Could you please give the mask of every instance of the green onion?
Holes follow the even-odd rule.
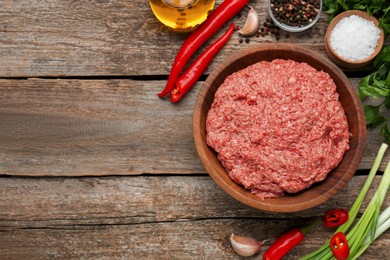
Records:
[[[376,234],[375,230],[377,226],[380,208],[383,202],[389,187],[390,177],[390,162],[382,178],[380,186],[359,221],[351,231],[347,235],[348,242],[350,246],[351,254],[357,254],[361,251],[364,252],[365,240],[368,234],[372,242]],[[338,228],[334,233],[341,232],[346,233],[354,222],[372,182],[379,168],[381,162],[388,146],[387,144],[383,143],[380,148],[367,178],[357,198],[349,211],[349,220]],[[329,239],[322,246],[322,247],[312,253],[301,258],[302,260],[313,259],[331,259],[333,255],[329,245]]]
[[[389,162],[383,175],[379,186],[366,209],[358,222],[351,231],[347,234],[347,239],[350,246],[350,256],[353,257],[355,256],[361,247],[366,238],[369,237],[371,241],[373,241],[376,233],[380,210],[385,198],[389,188],[390,182],[390,164]]]
[[[367,236],[363,243],[359,249],[359,251],[354,255],[352,259],[356,259],[367,249],[370,244],[382,234],[390,228],[390,205],[386,210],[381,213],[378,220],[378,225],[375,233],[373,239],[371,236]]]

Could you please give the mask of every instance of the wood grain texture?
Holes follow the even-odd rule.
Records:
[[[316,208],[291,214],[278,214],[261,212],[239,203],[220,190],[210,178],[205,176],[178,176],[142,177],[123,176],[99,178],[90,177],[76,178],[0,178],[0,252],[3,259],[81,258],[103,258],[144,257],[169,259],[173,256],[178,259],[200,258],[205,259],[236,258],[227,239],[232,232],[243,235],[251,236],[261,240],[268,238],[273,240],[291,226],[301,225],[320,217],[327,210],[337,207],[349,208],[366,178],[365,176],[356,176],[343,191],[326,203]],[[315,229],[300,246],[291,252],[288,259],[294,259],[319,247],[326,237],[330,236],[331,232],[318,224]],[[390,233],[388,231],[370,247],[364,259],[371,259],[375,256],[385,256],[388,252],[387,244],[390,238]],[[380,180],[379,175],[374,181],[368,196],[371,197]],[[390,206],[390,198],[386,197],[384,207]],[[368,203],[367,199],[362,208],[363,211]]]
[[[167,75],[169,71],[177,52],[187,35],[172,32],[159,23],[153,15],[147,0],[90,1],[56,0],[41,0],[33,1],[21,0],[19,1],[2,1],[0,13],[0,77],[28,77],[95,76],[124,76]],[[325,54],[322,38],[325,32],[327,18],[325,13],[315,26],[307,31],[297,34],[289,34],[289,39],[283,32],[279,41],[301,44]],[[230,41],[212,63],[208,71],[221,61],[223,57],[232,54],[238,49],[251,45],[266,42],[275,42],[275,37],[270,36],[257,38],[253,37],[249,44],[240,44],[238,34],[234,34]],[[263,22],[266,17],[267,7],[267,0],[255,0],[251,2],[260,15]],[[232,20],[239,26],[243,26],[247,10],[243,10],[241,17],[236,17]],[[220,36],[224,32],[223,28],[211,41]],[[223,1],[218,0],[217,5]]]
[[[227,239],[231,232],[263,239],[274,239],[286,229],[322,215],[325,210],[336,206],[349,207],[365,179],[364,175],[354,177],[343,191],[326,203],[311,210],[290,214],[275,214],[260,212],[241,204],[228,196],[207,176],[195,150],[192,134],[192,115],[195,99],[202,81],[178,105],[157,98],[157,94],[163,87],[176,53],[187,35],[174,33],[168,30],[155,19],[146,0],[87,1],[61,0],[2,0],[0,11],[0,259],[55,259],[59,258],[108,259],[237,259]],[[318,23],[308,31],[298,34],[282,33],[279,41],[300,44],[325,55],[323,43],[327,17],[324,13]],[[240,43],[236,33],[206,71],[206,76],[224,58],[247,46],[276,41],[272,36],[250,38],[250,43]],[[330,232],[318,226],[309,239],[290,253],[288,260],[318,248]],[[380,145],[379,130],[368,132],[367,146],[359,169],[369,169]],[[390,237],[388,231],[370,247],[363,259],[387,259]],[[263,21],[266,13],[266,0],[251,0]],[[232,20],[241,27],[244,23],[247,10],[240,16]],[[355,87],[359,79],[351,79]],[[373,187],[378,187],[378,176]],[[390,205],[388,196],[384,205]],[[222,34],[222,29],[212,40]]]
[[[2,124],[0,128],[0,174],[17,175],[64,175],[68,176],[85,175],[114,175],[152,173],[186,173],[203,171],[193,147],[191,122],[193,93],[177,107],[158,98],[156,93],[163,87],[163,82],[122,80],[101,81],[97,80],[46,80],[30,79],[12,81],[4,80],[0,82],[0,120]]]
[[[69,80],[30,79],[26,80],[0,80],[0,175],[39,176],[71,176],[149,174],[160,174],[165,173],[180,174],[205,173],[194,146],[192,130],[192,116],[195,99],[200,87],[201,81],[183,99],[179,104],[173,104],[166,100],[159,99],[156,94],[164,87],[165,81],[105,80]],[[372,162],[381,143],[378,129],[368,132],[366,149],[359,169],[370,169]],[[353,86],[357,86],[358,79],[352,79]],[[390,156],[386,155],[385,161],[389,160]]]
[[[20,229],[9,232],[1,232],[0,247],[3,259],[56,259],[60,258],[69,259],[211,259],[241,259],[233,252],[228,238],[232,232],[242,235],[254,237],[259,240],[268,239],[273,241],[292,226],[304,224],[304,220],[296,221],[257,219],[220,219],[208,220],[203,219],[195,221],[183,221],[160,223],[149,223],[133,225],[86,226],[82,227],[72,226],[59,226],[55,228],[37,229]],[[331,231],[319,228],[313,230],[302,243],[292,250],[284,259],[296,259],[319,248],[324,241],[324,237],[331,237]],[[382,238],[374,242],[365,253],[363,259],[387,259],[389,251],[388,244],[390,234],[384,234]],[[259,259],[270,244],[266,244],[257,255],[249,259]]]
[[[201,219],[236,218],[271,218],[292,219],[304,217],[308,218],[319,217],[327,210],[336,207],[349,208],[361,189],[366,176],[357,176],[351,180],[345,188],[333,198],[318,207],[308,210],[292,213],[275,213],[263,212],[244,205],[229,196],[224,192],[207,176],[119,176],[115,177],[50,178],[8,177],[0,178],[1,187],[0,192],[0,226],[2,231],[10,229],[55,227],[60,225],[72,225],[76,226],[89,225],[107,225],[134,224],[177,221],[189,221]],[[379,174],[375,179],[367,197],[372,197],[374,190],[378,187],[380,180]],[[387,196],[383,207],[390,206],[390,197]],[[366,207],[368,200],[363,203],[362,211]]]

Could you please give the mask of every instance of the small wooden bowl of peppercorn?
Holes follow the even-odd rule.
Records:
[[[318,20],[321,14],[322,8],[322,0],[308,0],[304,1],[298,0],[290,0],[286,1],[276,0],[269,0],[269,14],[274,23],[280,28],[286,31],[293,32],[301,32],[306,30],[313,26]]]
[[[357,10],[350,10],[339,14],[333,19],[329,25],[324,38],[324,45],[330,59],[339,66],[349,69],[358,69],[367,66],[378,54],[382,48],[384,43],[384,30],[378,27],[379,21],[374,17],[369,15],[365,12]]]
[[[198,95],[193,112],[193,133],[195,146],[202,163],[206,170],[219,187],[232,197],[244,204],[262,211],[273,212],[297,212],[315,207],[323,203],[342,190],[355,173],[362,158],[366,140],[366,124],[362,104],[355,89],[342,71],[333,63],[325,57],[309,49],[291,44],[279,43],[270,43],[251,46],[227,58],[213,70],[204,83]],[[297,193],[286,193],[282,196],[261,198],[251,191],[251,187],[247,189],[230,177],[228,171],[220,159],[219,154],[208,143],[209,134],[208,130],[212,122],[218,122],[214,126],[221,126],[222,131],[215,135],[222,148],[230,147],[230,143],[221,144],[218,140],[222,140],[225,131],[230,131],[223,126],[223,122],[229,122],[231,115],[242,115],[241,118],[247,118],[244,114],[237,110],[238,106],[233,105],[226,108],[233,108],[231,113],[226,112],[223,116],[209,118],[209,113],[215,104],[221,104],[222,100],[230,100],[230,98],[221,99],[221,94],[239,98],[234,100],[240,102],[247,99],[241,96],[246,93],[250,81],[243,80],[243,85],[236,83],[230,85],[239,92],[237,96],[226,90],[226,80],[234,75],[247,75],[248,71],[239,73],[247,68],[260,62],[269,63],[274,61],[279,62],[284,61],[309,65],[319,73],[327,73],[334,82],[339,102],[344,111],[348,125],[348,131],[349,149],[345,151],[337,166],[330,171],[325,179]],[[236,120],[233,127],[244,126],[252,127],[252,122],[260,118],[268,118],[267,114],[259,115],[260,111],[251,112],[246,124],[239,124]],[[271,130],[272,121],[265,132],[261,132],[260,138],[275,138],[277,133]],[[265,80],[260,83],[272,82],[268,76],[263,75],[259,76],[258,71],[251,67],[253,75]],[[246,107],[250,105],[259,109],[265,102],[249,102],[238,107]],[[261,94],[247,96],[254,100],[263,101]],[[238,145],[236,151],[230,151],[247,159]],[[262,156],[269,162],[268,154],[255,152],[251,154]],[[249,171],[249,176],[260,176],[262,171],[254,173]],[[271,182],[263,186],[266,191],[275,183]],[[280,156],[272,157],[277,163],[281,163]],[[236,161],[230,161],[235,168],[239,167]],[[290,151],[291,145],[287,145],[283,150]],[[292,77],[295,71],[285,72]],[[291,101],[286,105],[290,107],[295,103]],[[284,166],[274,170],[277,174]],[[309,78],[313,78],[313,70],[311,70]],[[246,128],[253,130],[249,133],[257,133],[253,128]],[[313,124],[309,124],[307,129],[312,129]],[[276,80],[281,79],[277,76],[271,76]],[[326,106],[326,111],[334,111]],[[249,134],[243,141],[251,138]],[[274,168],[265,167],[263,171]],[[238,134],[240,130],[234,132],[233,128],[233,133]],[[239,144],[244,145],[250,141],[241,143]],[[305,91],[305,95],[312,97]],[[251,160],[256,163],[261,161]],[[223,91],[217,91],[222,87]],[[258,86],[260,91],[263,87]],[[295,163],[291,161],[288,165]],[[219,119],[223,121],[221,125]]]

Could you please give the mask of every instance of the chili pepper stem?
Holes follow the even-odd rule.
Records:
[[[307,235],[315,226],[318,222],[318,220],[314,220],[316,221],[312,221],[312,223],[301,228],[301,232],[305,235]]]

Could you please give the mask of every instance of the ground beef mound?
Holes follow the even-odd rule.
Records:
[[[318,71],[306,63],[300,63],[289,60],[274,60],[270,62],[259,62],[229,76],[219,88],[215,95],[215,99],[208,113],[206,122],[207,142],[218,154],[219,158],[232,180],[250,190],[260,198],[269,198],[282,196],[285,192],[290,193],[296,193],[326,178],[327,174],[338,165],[349,146],[349,135],[348,125],[345,113],[339,101],[335,83],[328,74],[322,71]]]

